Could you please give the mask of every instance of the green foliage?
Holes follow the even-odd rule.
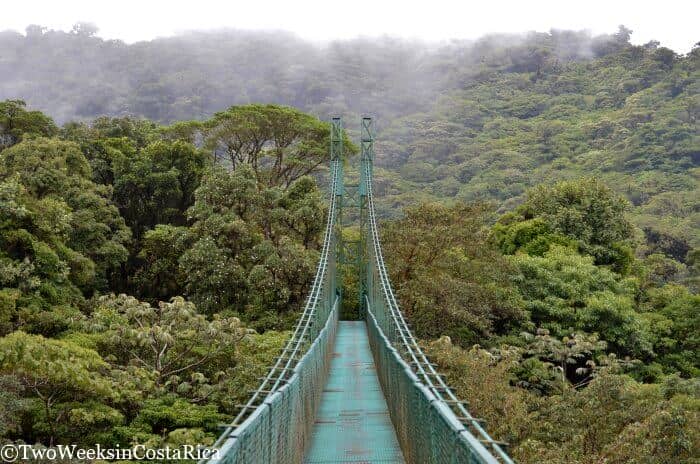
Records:
[[[157,138],[158,134],[158,125],[152,121],[145,119],[138,119],[130,117],[110,117],[98,115],[89,125],[81,122],[68,122],[62,129],[62,138],[80,143],[85,149],[89,149],[92,143],[103,141],[110,141],[114,139],[122,139],[127,140],[137,149],[141,149]],[[86,156],[91,157],[86,152]]]
[[[539,186],[529,191],[525,203],[518,207],[515,214],[505,216],[494,230],[495,239],[501,249],[506,253],[511,254],[520,249],[532,255],[542,255],[552,243],[567,244],[576,243],[581,251],[594,257],[596,264],[612,265],[616,271],[623,273],[627,271],[632,260],[630,244],[633,234],[633,227],[625,216],[626,202],[603,184],[593,179],[584,179],[576,181],[566,181],[558,183],[551,187]]]
[[[186,209],[193,203],[194,194],[207,164],[207,156],[188,141],[176,140],[167,141],[159,140],[156,126],[149,121],[125,118],[113,119],[103,117],[97,119],[90,125],[71,123],[64,128],[62,136],[79,144],[92,169],[94,182],[112,187],[114,200],[136,239],[140,239],[145,231],[160,223],[184,225]]]
[[[485,420],[489,431],[495,436],[510,443],[516,443],[528,434],[533,424],[531,409],[536,406],[539,401],[538,397],[526,390],[510,386],[512,375],[510,371],[519,364],[520,356],[516,349],[501,349],[497,355],[475,346],[467,350],[454,345],[448,337],[443,337],[425,346],[430,357],[446,373],[449,383],[461,398],[468,398],[470,405],[470,413]]]
[[[21,332],[14,332],[0,339],[0,373],[4,376],[10,375],[17,380],[24,390],[34,395],[28,409],[33,409],[32,402],[37,404],[32,429],[39,437],[51,444],[60,437],[63,441],[66,437],[64,427],[71,429],[81,419],[72,412],[77,409],[82,411],[94,399],[108,399],[114,397],[116,386],[106,375],[107,364],[95,351],[80,347],[68,341],[46,339],[42,336],[32,335]],[[117,415],[113,421],[121,418]],[[92,414],[100,414],[96,410]]]
[[[126,265],[122,267],[121,272],[113,277],[111,289],[119,292],[126,291],[155,302],[159,299],[168,299],[181,293],[182,284],[162,275],[163,286],[157,281],[149,281],[153,273],[161,271],[151,269],[154,257],[147,256],[154,249],[146,250],[145,235],[159,224],[179,226],[185,226],[187,222],[186,210],[194,203],[194,194],[209,163],[208,155],[188,141],[176,138],[162,138],[163,130],[150,121],[125,118],[104,118],[97,119],[90,124],[67,124],[63,131],[63,136],[80,144],[81,149],[91,166],[93,180],[113,192],[113,199],[133,236]]]
[[[216,406],[212,404],[201,406],[190,403],[173,395],[168,395],[157,399],[147,400],[131,426],[142,428],[146,431],[160,436],[166,435],[170,432],[187,428],[196,428],[213,430],[224,419],[223,415],[217,412]]]
[[[678,372],[687,377],[700,377],[700,310],[700,296],[691,293],[684,287],[677,285],[667,285],[649,292],[648,312],[642,314],[654,329],[654,350],[658,355],[657,361],[667,373]]]
[[[66,341],[49,339],[36,335],[31,335],[21,332],[14,332],[0,339],[2,357],[0,365],[4,372],[9,372],[21,379],[25,386],[36,389],[48,396],[54,394],[61,394],[64,389],[69,388],[86,394],[93,393],[101,395],[111,394],[111,385],[98,375],[100,371],[106,367],[105,363],[96,352],[76,346]]]
[[[381,132],[377,162],[383,169],[377,170],[378,182],[385,178],[393,184],[384,201],[393,206],[414,202],[417,189],[422,199],[497,200],[505,211],[527,202],[535,207],[534,216],[543,218],[554,234],[562,232],[580,242],[599,262],[623,266],[629,263],[628,222],[644,228],[650,249],[682,262],[689,249],[700,245],[697,233],[697,125],[698,49],[684,57],[672,56],[667,49],[631,46],[615,38],[597,52],[606,56],[589,60],[570,57],[559,48],[565,42],[571,51],[583,42],[571,32],[553,31],[549,34],[533,34],[516,46],[494,38],[474,45],[483,59],[481,68],[464,66],[456,79],[460,87],[448,90],[431,107],[394,121]],[[628,221],[616,223],[612,220],[623,207],[619,199],[610,196],[603,184],[630,201]],[[530,251],[540,252],[550,239],[540,232]],[[585,176],[594,177],[597,181],[578,181],[553,187],[549,184]],[[579,206],[567,209],[569,216],[561,216],[556,210],[569,199]],[[596,212],[588,223],[575,220],[588,207]],[[529,188],[545,183],[549,185],[526,194]]]
[[[522,456],[523,462],[594,462],[605,458],[611,462],[658,462],[662,463],[683,462],[693,462],[700,439],[697,428],[700,413],[697,390],[692,398],[683,394],[665,399],[660,385],[646,385],[640,384],[625,376],[607,374],[599,377],[578,393],[568,392],[550,402],[536,417],[544,426],[536,428],[528,439],[521,444],[516,454]],[[633,442],[642,446],[630,446]]]
[[[568,387],[568,380],[572,380],[579,386],[588,382],[592,377],[596,376],[599,369],[598,361],[609,362],[603,355],[607,346],[606,342],[599,340],[597,334],[588,334],[584,332],[574,333],[561,339],[551,336],[546,329],[539,329],[535,335],[524,333],[520,335],[526,343],[524,347],[523,362],[516,366],[513,370],[520,380],[517,385],[530,389],[535,389],[545,393],[560,392]]]
[[[36,224],[13,223],[13,227],[22,228],[13,234],[15,243],[19,240],[28,241],[27,233],[36,234],[39,239],[47,242],[44,248],[34,247],[35,259],[41,264],[54,267],[56,273],[58,261],[49,255],[57,254],[69,263],[74,282],[85,290],[105,288],[112,272],[127,259],[126,245],[131,237],[119,212],[110,199],[110,190],[92,183],[90,165],[75,144],[46,138],[38,138],[23,142],[3,151],[0,157],[0,181],[20,183],[21,187],[7,187],[13,192],[13,204],[23,197],[27,208],[35,214],[19,212],[24,220],[35,218]],[[14,258],[21,259],[28,251],[16,249]]]
[[[239,343],[237,353],[238,357],[233,368],[226,371],[226,375],[222,377],[219,389],[212,394],[212,400],[221,406],[221,410],[229,414],[233,414],[238,411],[236,406],[245,403],[250,397],[249,392],[257,388],[260,383],[260,378],[267,374],[272,360],[279,355],[290,336],[290,332],[280,332],[272,330],[268,330],[261,334],[251,332]]]
[[[513,257],[512,261],[518,268],[521,274],[517,281],[518,288],[523,296],[532,321],[537,325],[550,330],[557,336],[563,336],[572,331],[596,332],[614,348],[625,355],[644,356],[651,351],[648,335],[638,313],[634,310],[633,301],[634,294],[626,287],[626,283],[610,270],[594,265],[593,258],[582,256],[568,248],[554,246],[541,257],[520,254]]]
[[[247,397],[247,392],[254,388],[288,336],[270,331],[262,336],[245,329],[237,318],[216,315],[210,320],[198,312],[193,304],[177,297],[169,303],[162,302],[155,307],[125,295],[102,297],[95,301],[92,313],[73,325],[72,331],[65,336],[63,342],[99,353],[105,361],[110,381],[120,386],[108,402],[75,402],[64,406],[70,409],[68,425],[73,429],[61,429],[58,434],[79,443],[103,443],[124,445],[138,443],[154,447],[173,445],[211,443],[216,435],[218,424],[225,421]]]
[[[111,202],[108,190],[90,181],[90,167],[75,144],[44,138],[36,138],[24,141],[3,151],[0,157],[0,246],[1,291],[0,334],[18,329],[50,335],[65,329],[83,301],[83,295],[105,288],[112,275],[126,259],[129,231],[115,206]]]
[[[94,312],[86,323],[86,331],[100,334],[97,344],[99,352],[109,356],[113,363],[125,369],[132,363],[152,374],[156,388],[173,388],[178,391],[197,387],[202,370],[215,365],[235,353],[236,345],[246,335],[238,319],[215,316],[211,321],[198,312],[193,304],[177,297],[169,303],[161,302],[156,308],[125,295],[115,297],[101,297]],[[189,384],[192,380],[196,380],[194,385]]]
[[[379,215],[389,218],[411,204],[404,217],[384,227],[387,262],[402,306],[422,338],[452,337],[425,344],[474,413],[488,419],[495,436],[509,441],[518,462],[571,463],[669,463],[697,461],[699,347],[698,254],[698,48],[682,57],[654,42],[632,47],[629,28],[598,38],[572,31],[489,37],[435,48],[393,40],[336,43],[320,50],[295,38],[253,33],[204,34],[131,45],[98,39],[93,26],[79,23],[70,34],[30,26],[26,36],[0,34],[0,93],[32,96],[29,104],[51,109],[59,121],[108,114],[133,114],[176,123],[164,128],[146,119],[100,117],[90,123],[68,123],[59,131],[50,118],[13,99],[0,105],[0,439],[31,442],[173,445],[212,442],[217,422],[228,419],[290,335],[273,329],[288,328],[309,288],[325,211],[315,182],[305,175],[319,172],[328,147],[328,125],[289,106],[246,104],[261,101],[292,105],[315,114],[356,114],[371,107],[380,121],[375,164],[375,190]],[[462,202],[492,201],[502,216],[490,230],[492,208]],[[125,296],[99,298],[99,293],[127,291],[148,302]],[[201,64],[217,63],[215,80]],[[237,316],[263,333],[244,329]]]
[[[383,242],[392,281],[401,304],[421,337],[436,337],[447,334],[460,345],[466,346],[495,333],[502,333],[515,325],[524,318],[518,295],[511,283],[513,271],[505,259],[487,244],[484,222],[488,209],[480,204],[457,204],[450,207],[437,204],[422,204],[406,210],[405,218],[388,224],[383,228],[384,236]]]
[[[16,434],[20,430],[21,414],[22,410],[26,408],[26,401],[21,397],[22,387],[20,381],[16,376],[4,374],[0,376],[0,437]]]
[[[186,227],[163,224],[158,224],[155,228],[146,232],[142,240],[142,246],[138,256],[142,263],[133,276],[133,284],[138,294],[147,299],[154,300],[167,300],[169,296],[182,294],[184,290],[183,286],[187,279],[187,276],[180,267],[178,261],[182,255],[191,245],[191,237]]]
[[[685,266],[666,255],[643,252],[634,257],[635,232],[627,217],[625,202],[598,181],[584,179],[535,188],[515,211],[502,216],[486,235],[483,225],[469,227],[468,219],[479,225],[480,217],[474,210],[451,216],[448,207],[423,207],[407,208],[405,218],[389,223],[385,248],[400,302],[419,335],[439,340],[428,343],[429,354],[447,372],[449,383],[469,402],[471,413],[489,420],[489,432],[511,443],[512,456],[522,462],[568,463],[625,462],[693,462],[700,438],[695,431],[700,417],[697,386],[698,366],[698,299],[684,287],[671,282],[686,271]],[[479,245],[480,257],[485,257],[489,242],[506,255],[507,284],[515,284],[515,307],[527,314],[505,329],[474,334],[475,320],[453,316],[478,301],[473,295],[454,305],[450,303],[463,295],[470,282],[455,285],[445,270],[445,258],[464,237]],[[484,270],[494,271],[497,254],[466,275],[484,275]],[[462,348],[472,342],[494,347],[489,352],[476,346],[467,352]],[[424,271],[426,279],[416,279]],[[518,325],[526,331],[517,334]],[[619,373],[626,372],[637,380]]]
[[[185,290],[204,312],[229,310],[239,312],[256,327],[269,328],[277,324],[278,314],[287,313],[301,305],[311,279],[317,256],[315,250],[322,225],[323,209],[319,193],[313,182],[304,178],[299,179],[286,190],[280,187],[265,188],[258,185],[254,169],[245,164],[230,173],[218,168],[205,178],[197,192],[195,203],[188,213],[193,223],[190,230],[192,245],[179,259],[179,266],[186,277]]]
[[[90,167],[86,159],[75,144],[44,138],[39,138],[27,141],[3,152],[2,157],[2,169],[0,173],[5,177],[15,174],[20,182],[26,187],[29,193],[39,198],[53,195],[59,196],[71,190],[76,190],[84,186],[91,177]]]
[[[0,182],[0,197],[2,201],[0,209],[0,284],[3,288],[0,292],[0,330],[4,334],[21,327],[33,332],[54,333],[68,323],[61,318],[75,312],[74,306],[80,303],[83,298],[77,286],[92,282],[94,278],[94,263],[66,245],[70,228],[70,210],[64,202],[47,198],[38,200],[28,195],[25,188],[12,179]]]
[[[509,214],[503,217],[493,228],[492,236],[494,241],[499,247],[504,254],[515,254],[519,249],[531,256],[541,256],[550,249],[553,244],[565,246],[575,246],[575,242],[563,235],[558,233],[553,233],[549,225],[542,218],[536,218],[518,221],[517,216]]]
[[[26,111],[26,103],[22,100],[6,100],[0,102],[0,151],[13,145],[20,142],[26,136],[45,136],[49,137],[57,133],[57,128],[52,119],[48,117],[39,111]]]
[[[133,156],[122,156],[114,161],[114,199],[120,209],[122,215],[134,234],[135,238],[140,239],[146,230],[152,229],[157,224],[185,225],[185,215],[187,208],[193,204],[195,190],[199,185],[205,166],[205,157],[190,144],[178,141],[172,142],[158,141],[149,145]]]
[[[491,353],[476,346],[467,351],[452,345],[446,338],[428,344],[429,354],[446,373],[449,381],[459,396],[469,399],[471,412],[479,417],[485,418],[494,436],[510,443],[511,456],[519,462],[548,464],[614,462],[664,463],[695,462],[700,441],[698,425],[700,421],[700,391],[696,380],[682,380],[677,377],[669,377],[659,384],[641,384],[624,375],[617,374],[606,368],[583,388],[576,390],[566,386],[561,393],[543,398],[512,385],[513,377],[512,370],[522,364],[518,350],[508,346]]]
[[[214,153],[214,158],[218,160],[220,152],[224,153],[227,161],[233,170],[244,163],[253,168],[258,182],[270,186],[283,186],[287,188],[296,180],[315,171],[326,160],[330,138],[330,125],[291,107],[284,107],[276,105],[246,105],[232,107],[225,111],[216,113],[213,118],[205,123],[206,144]],[[348,142],[349,151],[355,147]]]
[[[642,263],[643,266],[641,271],[645,284],[652,286],[661,286],[666,283],[677,281],[682,276],[686,273],[686,266],[679,262],[660,253],[654,253],[645,257]]]
[[[106,115],[134,114],[163,122],[182,121],[167,130],[157,129],[150,122],[132,118],[99,118],[99,137],[128,137],[138,149],[159,136],[196,143],[214,122],[201,123],[226,105],[244,105],[251,102],[271,102],[291,106],[316,115],[345,114],[348,121],[370,108],[381,122],[377,150],[378,177],[393,181],[383,211],[396,214],[401,206],[415,202],[416,197],[431,200],[456,197],[466,201],[494,199],[509,209],[524,200],[523,193],[537,184],[592,175],[626,197],[633,205],[632,222],[698,247],[697,234],[693,233],[697,220],[698,103],[698,47],[682,57],[653,41],[641,46],[630,45],[630,30],[593,37],[585,31],[556,30],[512,36],[496,34],[471,42],[450,43],[439,46],[393,39],[344,41],[320,48],[289,35],[259,32],[202,33],[130,45],[32,25],[27,36],[7,32],[0,39],[0,46],[8,56],[0,64],[1,94],[25,96],[31,106],[48,109],[60,122]],[[261,114],[281,114],[289,108],[258,105],[225,111],[239,128],[261,127]],[[682,211],[676,207],[680,198],[685,205]]]
[[[304,175],[284,185],[267,186],[259,181],[252,166],[243,164],[230,173],[217,166],[202,180],[209,165],[208,156],[187,140],[188,129],[162,130],[144,120],[99,118],[91,124],[68,124],[60,134],[65,140],[31,136],[0,153],[0,383],[3,387],[0,411],[0,438],[52,445],[57,443],[165,446],[211,443],[217,434],[216,425],[235,412],[235,405],[245,401],[289,335],[269,328],[289,326],[306,294],[316,260],[324,214],[321,196],[314,180]],[[219,287],[206,287],[211,265],[223,257],[243,272],[243,280],[222,279]],[[314,169],[295,157],[305,149],[297,139],[287,146],[285,162],[309,172]],[[99,296],[99,292],[126,288],[148,298],[149,304],[128,296]],[[294,110],[297,124],[317,124],[324,144],[327,140],[327,126]],[[207,316],[179,295],[188,292],[203,302]],[[207,260],[201,253],[212,242],[226,251]],[[231,305],[205,304],[225,288]],[[266,333],[261,335],[243,327],[236,314],[243,315]],[[319,154],[319,145],[308,152],[311,157]],[[283,174],[294,177],[296,167]],[[42,333],[51,339],[24,332]]]

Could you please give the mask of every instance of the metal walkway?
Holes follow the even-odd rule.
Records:
[[[333,463],[393,464],[404,462],[385,398],[380,385],[369,344],[365,321],[340,321],[336,338],[328,379],[322,394],[320,408],[313,426],[310,449],[305,460],[306,464]]]

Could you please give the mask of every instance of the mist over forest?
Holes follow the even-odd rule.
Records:
[[[88,121],[99,116],[146,118],[164,124],[186,120],[203,120],[232,105],[269,103],[293,106],[327,121],[333,115],[343,116],[351,134],[356,132],[359,115],[373,115],[377,121],[378,135],[377,164],[396,173],[389,183],[379,185],[380,194],[394,197],[384,211],[387,215],[412,202],[416,190],[433,198],[494,199],[500,203],[521,197],[527,187],[548,179],[572,177],[563,166],[569,159],[577,165],[571,170],[600,169],[600,147],[610,156],[605,173],[669,170],[677,174],[699,162],[694,148],[677,154],[677,147],[689,147],[697,112],[697,47],[684,58],[654,40],[642,46],[630,45],[631,30],[621,25],[616,33],[594,36],[586,31],[552,30],[548,33],[496,34],[475,40],[432,43],[388,37],[312,43],[290,33],[230,30],[197,32],[132,44],[100,38],[97,25],[78,22],[70,32],[56,31],[32,24],[23,34],[7,31],[0,33],[0,98],[25,100],[29,108],[44,111],[60,124],[75,120]],[[637,187],[633,180],[624,194],[636,205],[648,203],[652,194],[669,191],[669,186]],[[672,133],[653,141],[643,140],[646,132],[660,120]],[[651,183],[673,184],[670,190],[684,189],[688,181],[658,179]],[[647,157],[670,149],[677,155],[650,163]],[[573,145],[569,139],[597,139],[590,145]],[[506,183],[496,171],[504,166],[512,174]],[[661,104],[668,110],[655,115],[651,111]],[[513,134],[506,148],[504,134]],[[500,138],[499,148],[489,142]]]
[[[80,23],[70,32],[47,30],[39,26],[29,26],[24,34],[8,31],[0,33],[0,74],[0,98],[23,98],[30,107],[49,113],[58,123],[101,116],[139,116],[165,123],[186,119],[202,119],[231,105],[255,102],[266,102],[293,106],[325,118],[331,114],[374,114],[385,126],[390,119],[430,109],[440,95],[488,80],[497,72],[542,72],[547,69],[607,55],[627,45],[630,31],[624,29],[613,35],[591,36],[589,32],[561,31],[515,35],[493,35],[474,41],[456,41],[434,44],[397,38],[359,39],[316,44],[301,39],[290,33],[225,30],[218,32],[198,32],[129,45],[117,40],[103,40],[97,34],[97,27]]]

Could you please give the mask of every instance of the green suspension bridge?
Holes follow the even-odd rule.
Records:
[[[341,463],[482,464],[513,463],[500,443],[492,439],[485,430],[483,421],[470,414],[465,403],[459,400],[421,349],[396,301],[382,254],[372,190],[373,126],[371,118],[362,118],[360,183],[346,186],[343,181],[343,131],[340,118],[333,118],[331,134],[331,164],[329,209],[322,250],[315,277],[304,309],[289,340],[281,353],[231,424],[223,426],[224,431],[214,445],[219,451],[218,458],[209,462],[223,464],[248,464]],[[361,321],[340,321],[342,280],[340,275],[343,263],[350,263],[359,275]],[[342,238],[343,210],[354,207],[359,214],[361,235],[359,241],[347,242]]]

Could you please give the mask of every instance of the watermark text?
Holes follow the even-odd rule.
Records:
[[[81,448],[76,445],[58,445],[54,447],[41,447],[25,444],[8,444],[0,447],[0,461],[8,463],[43,460],[48,461],[80,460],[127,461],[138,461],[142,460],[157,461],[164,461],[218,459],[219,450],[199,446],[185,445],[178,447],[149,448],[144,445],[137,445],[128,448],[116,447],[110,448],[97,444],[92,448]]]

